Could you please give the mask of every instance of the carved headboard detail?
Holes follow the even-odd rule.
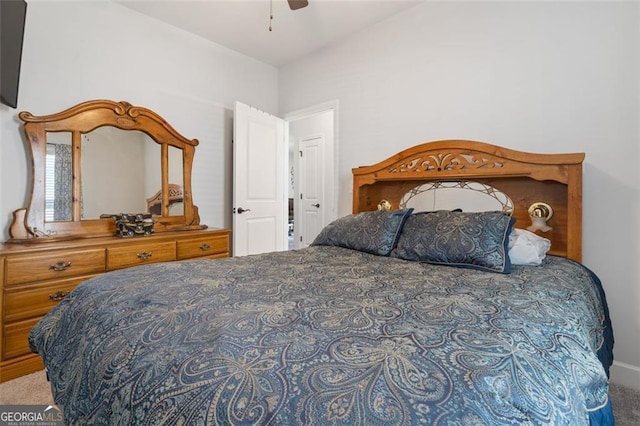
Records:
[[[457,170],[483,168],[501,168],[505,166],[502,163],[485,158],[476,158],[466,154],[445,153],[431,154],[427,158],[419,157],[403,163],[389,170],[390,173],[417,172],[429,172],[447,170]]]
[[[427,182],[442,181],[472,180],[493,186],[508,195],[514,202],[513,216],[517,221],[515,227],[526,228],[530,222],[528,207],[535,202],[541,201],[553,206],[554,212],[552,220],[553,230],[542,235],[552,241],[551,254],[568,257],[580,261],[582,250],[582,164],[585,153],[559,154],[540,154],[517,151],[482,142],[463,140],[445,140],[421,144],[402,151],[376,164],[353,169],[353,213],[376,210],[379,202],[384,199],[391,203],[392,208],[398,208],[403,195],[417,186]]]
[[[157,215],[161,214],[162,205],[163,197],[163,193],[161,189],[151,197],[146,199],[147,205],[147,212],[153,214]],[[176,203],[181,203],[184,201],[184,197],[181,185],[170,183],[168,185],[168,203],[169,207]]]

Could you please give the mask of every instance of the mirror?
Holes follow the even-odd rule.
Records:
[[[71,133],[67,132],[60,132],[56,133],[51,133],[47,135],[45,170],[45,221],[67,221],[72,219],[71,215],[72,195],[72,144]]]
[[[103,126],[83,135],[81,141],[82,158],[81,163],[82,182],[81,187],[81,219],[97,219],[102,216],[124,212],[134,212],[147,213],[146,199],[161,189],[160,145],[156,143],[147,135],[140,131],[127,131],[108,126]],[[120,191],[112,191],[114,187],[128,189]]]
[[[150,213],[154,216],[156,232],[207,228],[199,223],[199,217],[191,196],[191,170],[197,139],[189,140],[178,133],[163,119],[153,111],[124,102],[97,100],[83,103],[56,114],[44,116],[35,116],[28,112],[18,114],[23,121],[33,160],[33,184],[31,200],[24,216],[24,227],[28,238],[41,241],[54,239],[113,235],[115,231],[114,215],[122,213]]]

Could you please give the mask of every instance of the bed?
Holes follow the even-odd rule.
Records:
[[[608,393],[608,371],[612,361],[613,336],[604,292],[598,277],[581,263],[581,183],[583,154],[529,154],[474,141],[436,141],[412,147],[376,164],[353,169],[353,213],[327,225],[309,248],[233,258],[154,264],[110,272],[82,283],[32,329],[29,338],[31,350],[43,357],[56,403],[63,406],[66,421],[72,424],[364,424],[457,424],[614,424]],[[407,206],[407,194],[419,194],[418,186],[470,181],[494,198],[509,197],[506,209],[476,212],[454,209],[423,211]],[[552,229],[543,235],[551,244],[536,265],[511,264],[509,239],[517,227],[530,224],[529,206],[541,201],[553,208]]]

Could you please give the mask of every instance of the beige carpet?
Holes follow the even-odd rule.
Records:
[[[12,405],[16,404],[33,405],[48,405],[53,404],[49,383],[43,370],[17,379],[0,384],[0,405]],[[615,384],[611,384],[610,389],[610,393],[614,409],[614,414],[617,426],[636,426],[640,425],[640,391],[629,389]]]
[[[41,371],[6,382],[0,384],[0,405],[51,405],[54,403],[50,388],[49,382],[47,381],[45,371]]]

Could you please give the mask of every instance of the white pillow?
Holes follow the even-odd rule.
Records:
[[[512,265],[540,265],[550,248],[551,244],[550,240],[539,236],[534,233],[527,230],[517,228],[513,228],[509,237],[508,252]]]

